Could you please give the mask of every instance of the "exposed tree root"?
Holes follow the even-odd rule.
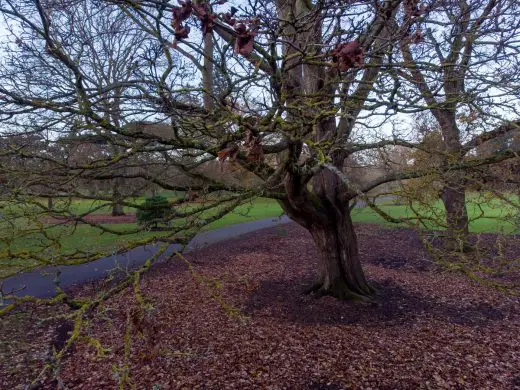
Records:
[[[364,302],[369,303],[374,303],[373,294],[375,293],[375,289],[369,286],[366,286],[370,291],[356,292],[349,288],[344,282],[336,283],[331,286],[326,286],[321,282],[316,282],[304,290],[304,295],[312,295],[316,298],[320,298],[326,296],[331,296],[340,300],[347,300]]]

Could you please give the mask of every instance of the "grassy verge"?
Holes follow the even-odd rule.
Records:
[[[46,265],[46,263],[33,259],[37,257],[48,260],[51,265],[53,260],[61,264],[69,256],[72,260],[75,254],[84,253],[94,257],[98,257],[125,249],[145,240],[161,239],[169,234],[168,232],[156,232],[146,231],[135,233],[136,224],[121,224],[99,225],[115,231],[120,234],[104,232],[100,228],[84,224],[72,225],[58,225],[41,227],[41,231],[30,233],[18,233],[5,226],[4,233],[0,233],[0,266],[0,278],[5,277],[19,271],[33,267]],[[206,226],[203,230],[211,230],[230,225],[283,215],[281,209],[275,201],[268,199],[255,199],[236,208],[230,213]],[[75,211],[81,209],[83,213],[89,210],[87,202],[76,202],[77,207]],[[21,231],[37,225],[28,223],[26,227],[18,223]],[[202,217],[207,218],[211,214],[203,213]],[[179,220],[176,224],[182,224],[187,221]]]
[[[5,227],[3,235],[4,241],[0,243],[0,278],[17,271],[35,266],[44,265],[31,259],[36,255],[46,259],[62,259],[68,256],[73,257],[74,253],[83,252],[95,256],[116,252],[147,239],[159,239],[169,234],[165,232],[148,232],[128,233],[136,230],[136,224],[103,225],[121,234],[104,233],[101,229],[87,225],[64,225],[44,228],[41,232],[26,234],[21,237],[16,237],[7,244],[6,236],[14,233]],[[487,232],[509,234],[519,232],[517,212],[497,199],[473,196],[468,204],[468,211],[471,219],[470,230],[475,233]],[[230,225],[282,215],[282,210],[275,200],[259,198],[240,206],[222,218],[206,226],[203,230],[210,230]],[[413,205],[413,209],[405,205],[397,205],[389,202],[379,207],[386,213],[395,218],[416,217],[416,212],[434,219],[434,221],[425,221],[425,228],[434,229],[443,229],[442,225],[435,221],[443,221],[444,211],[441,202],[426,206]],[[387,221],[369,207],[353,209],[352,216],[354,222],[382,224],[389,226],[407,226],[403,224],[398,225]],[[86,212],[97,206],[94,202],[74,201],[75,213]],[[514,198],[513,201],[518,202],[518,198]],[[136,199],[137,203],[143,199]],[[186,223],[181,220],[179,224]]]
[[[517,196],[510,196],[508,200],[517,205],[516,207],[498,199],[492,197],[487,194],[479,195],[472,194],[468,195],[467,209],[470,222],[469,229],[471,233],[485,233],[514,234],[520,231],[520,216],[518,213],[519,200]],[[422,228],[437,230],[444,230],[445,213],[443,203],[440,200],[428,205],[414,203],[412,206],[387,202],[378,206],[383,211],[393,218],[411,218],[412,222],[417,222],[418,216],[422,218]],[[389,222],[375,211],[368,207],[354,209],[352,213],[353,222],[364,223],[372,223],[390,226],[406,226],[406,224],[398,224]]]

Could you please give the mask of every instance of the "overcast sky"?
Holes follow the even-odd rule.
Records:
[[[414,121],[411,115],[398,114],[393,118],[400,122],[396,127],[396,130],[400,130],[405,132],[413,126]],[[6,24],[4,19],[0,16],[0,44],[5,43],[8,39],[8,32],[6,28]],[[389,136],[392,132],[392,127],[389,122],[382,125],[378,126],[378,135],[383,136]],[[195,28],[190,37],[190,41],[196,41],[200,38],[197,30]],[[509,118],[514,119],[510,113],[504,113],[506,117],[511,117]],[[372,113],[372,119],[379,119]],[[365,133],[367,130],[361,127],[361,131]],[[490,89],[491,93],[495,92],[493,88]],[[2,56],[2,52],[0,50],[0,61]],[[379,109],[378,112],[384,111],[384,109]]]
[[[0,20],[0,41],[3,42],[5,37],[6,37],[6,32],[7,34],[5,27],[5,23],[3,19],[1,17]]]

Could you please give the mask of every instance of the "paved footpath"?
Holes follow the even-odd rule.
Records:
[[[55,296],[57,274],[59,271],[59,284],[62,289],[66,289],[78,284],[101,279],[118,268],[123,271],[135,269],[145,263],[148,258],[158,251],[159,245],[149,245],[133,249],[123,253],[100,258],[94,261],[77,265],[50,267],[20,274],[2,280],[2,290],[5,295],[30,296],[45,298]],[[235,238],[243,234],[266,228],[272,227],[291,222],[287,216],[276,218],[271,218],[238,224],[220,228],[215,230],[200,233],[193,238],[187,246],[184,253],[222,241]],[[164,260],[175,250],[180,251],[182,246],[178,244],[172,244],[158,261]]]

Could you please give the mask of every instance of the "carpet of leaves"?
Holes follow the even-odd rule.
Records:
[[[316,299],[300,293],[312,281],[317,265],[317,254],[310,235],[293,224],[261,231],[190,253],[187,257],[200,276],[222,283],[219,287],[209,288],[191,275],[185,264],[179,261],[159,265],[142,278],[141,289],[146,305],[142,311],[132,291],[127,291],[105,303],[83,332],[100,341],[107,350],[102,357],[91,344],[79,343],[65,360],[59,374],[64,385],[71,389],[116,389],[127,373],[126,388],[147,389],[425,389],[520,389],[520,304],[518,297],[476,284],[463,275],[444,272],[432,263],[414,232],[403,229],[387,229],[371,225],[360,226],[358,235],[365,271],[378,291],[375,304],[343,302],[327,297]],[[11,373],[0,381],[0,388],[23,388],[20,381],[26,373],[15,375]],[[37,360],[38,347],[26,347],[24,360]],[[132,338],[125,353],[125,335],[129,325]],[[6,359],[1,359],[0,374],[6,373]],[[43,336],[34,335],[30,345],[43,340]],[[219,295],[229,307],[215,301],[214,294]],[[12,354],[10,363],[19,362],[21,358]],[[87,293],[93,286],[84,286],[80,293]],[[232,308],[241,310],[239,316]]]

